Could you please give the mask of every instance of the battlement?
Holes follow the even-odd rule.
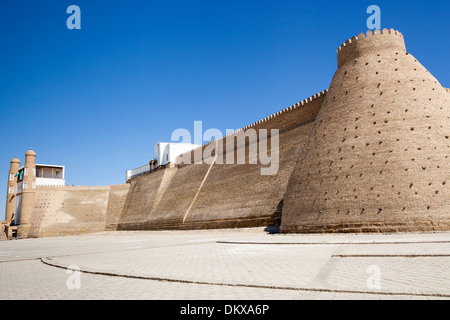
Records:
[[[450,89],[449,88],[445,88],[448,93],[450,93]]]
[[[37,189],[44,190],[94,190],[105,189],[109,189],[112,187],[110,186],[52,186],[40,185],[42,186],[38,186]]]
[[[286,113],[297,109],[303,107],[321,97],[325,95],[328,91],[329,90],[324,90],[310,97],[291,106],[271,115],[261,120],[251,124],[238,130],[232,133],[243,131],[244,131],[257,125],[259,125],[272,119]]]
[[[312,96],[293,105],[275,113],[265,118],[255,122],[242,128],[236,130],[218,140],[226,139],[228,137],[247,130],[256,126],[261,125],[271,120],[284,114],[306,106],[310,103],[320,98],[327,94],[328,90],[324,90]],[[210,144],[216,140],[209,142],[202,146],[203,147]]]
[[[255,122],[242,128],[236,130],[220,138],[206,143],[192,150],[182,154],[177,157],[181,158],[188,154],[195,153],[195,150],[202,149],[211,144],[211,143],[215,143],[219,141],[223,141],[225,139],[229,137],[245,131],[249,129],[263,124],[280,116],[298,109],[307,107],[310,103],[320,98],[325,96],[328,92],[328,90],[324,90],[312,96],[293,105],[275,113],[265,118]]]
[[[362,33],[349,39],[338,48],[337,51],[338,68],[350,61],[353,61],[359,57],[367,54],[376,53],[387,50],[391,50],[399,52],[406,52],[406,48],[404,39],[402,33],[393,29],[384,29],[381,31],[376,29],[373,34],[370,29],[366,34]]]

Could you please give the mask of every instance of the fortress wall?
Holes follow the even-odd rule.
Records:
[[[184,229],[261,226],[280,223],[282,232],[381,232],[450,230],[450,128],[449,123],[450,89],[444,88],[406,49],[402,34],[396,31],[384,29],[350,38],[337,51],[338,68],[329,89],[303,101],[183,155],[178,160],[188,158],[194,163],[199,151],[210,153],[206,160],[221,160],[225,163],[227,156],[243,150],[235,143],[235,139],[262,129],[279,129],[279,171],[274,175],[262,175],[260,171],[268,165],[248,164],[253,160],[258,160],[258,156],[249,154],[250,147],[259,150],[260,145],[247,140],[244,149],[246,164],[181,164],[133,179],[128,184],[108,187],[37,187],[35,197],[34,212],[30,224],[30,237],[60,236],[114,230]],[[229,140],[234,142],[231,150],[225,150]],[[216,147],[221,147],[225,152],[218,152]]]
[[[396,52],[405,52],[406,48],[402,33],[392,29],[390,30],[384,29],[382,33],[380,30],[375,30],[374,34],[367,33],[367,36],[361,33],[358,37],[355,36],[349,39],[338,48],[337,53],[338,68],[349,62],[353,62],[359,58],[364,56],[373,54],[375,52],[387,51]],[[377,37],[376,41],[373,41],[373,36]]]
[[[384,30],[382,34],[361,36],[344,47],[349,50],[355,45],[356,53],[346,52],[342,58],[338,52],[339,64],[325,101],[314,124],[313,134],[309,137],[305,151],[299,154],[298,162],[289,183],[284,204],[281,229],[286,232],[385,232],[450,230],[450,141],[449,120],[450,96],[434,77],[410,54],[400,45],[401,35]]]
[[[146,229],[142,226],[146,224],[153,218],[153,213],[157,204],[159,203],[170,181],[177,171],[177,168],[167,168],[163,170],[159,170],[153,173],[139,177],[130,181],[130,187],[125,200],[122,212],[115,224],[115,228],[118,230],[133,230]],[[107,228],[113,228],[114,224],[110,224]]]
[[[113,230],[145,230],[177,228],[182,226],[184,217],[190,206],[208,170],[209,165],[203,164],[197,165],[188,165],[181,168],[170,168],[162,170],[131,180],[131,185],[125,201],[124,208],[117,222],[108,224],[106,229]]]
[[[211,165],[206,163],[191,165],[181,164],[176,168],[163,170],[132,180],[130,189],[121,218],[117,225],[118,230],[135,230],[185,228],[202,228],[260,226],[280,221],[280,209],[288,180],[296,160],[296,154],[304,142],[307,135],[325,97],[327,92],[323,92],[242,129],[224,138],[207,144],[182,156],[194,162],[196,152],[209,148],[213,149],[220,143],[225,148],[227,140],[250,129],[280,129],[280,162],[278,174],[271,176],[262,176],[260,164],[216,164]],[[214,149],[209,159],[215,156]],[[248,163],[249,157],[247,150],[246,157]],[[247,140],[246,147],[248,151],[249,142]],[[235,144],[233,151],[238,150]],[[221,156],[226,157],[225,151]]]
[[[316,97],[285,111],[251,127],[256,130],[265,129],[280,129],[279,144],[279,163],[278,172],[273,175],[261,175],[261,168],[268,165],[254,164],[249,164],[249,143],[245,144],[246,164],[216,164],[212,166],[210,173],[203,186],[185,221],[185,225],[191,227],[246,227],[279,224],[281,219],[281,211],[287,184],[297,159],[297,155],[303,146],[311,129],[313,120],[317,116],[326,94],[322,94]],[[224,138],[224,147],[229,139],[234,139],[234,134]],[[237,155],[237,144],[232,152]],[[226,159],[225,152],[224,163]]]
[[[156,172],[133,179],[129,182],[130,186],[129,191],[125,200],[124,206],[119,218],[118,223],[119,225],[125,223],[132,224],[138,222],[145,221],[150,212],[162,179],[164,170]]]
[[[246,129],[280,129],[280,162],[278,174],[271,176],[261,176],[261,165],[237,164],[223,165],[195,164],[160,170],[131,180],[129,184],[107,187],[39,187],[36,191],[35,210],[30,235],[38,237],[88,233],[106,230],[138,230],[203,227],[250,226],[279,222],[280,218],[279,210],[289,176],[293,167],[298,147],[301,146],[323,102],[326,92],[322,92],[316,95],[246,127]],[[244,132],[242,128],[227,138],[231,139]],[[194,164],[195,159],[193,150],[187,154]],[[225,151],[227,137],[214,143],[222,143]],[[249,161],[247,140],[246,164]],[[204,150],[212,144],[205,144],[200,150]],[[235,144],[232,152],[238,151]]]
[[[36,187],[35,203],[30,232],[28,237],[42,237],[72,235],[104,231],[108,200],[111,187]]]
[[[195,197],[209,169],[209,165],[204,164],[185,166],[177,170],[176,174],[167,183],[166,188],[161,196],[160,200],[153,210],[151,218],[143,221],[139,221],[132,229],[161,229],[182,228],[184,217]]]
[[[117,224],[121,217],[124,209],[128,194],[129,194],[130,184],[124,184],[122,185],[115,185],[111,187],[109,194],[108,203],[106,212],[105,225],[105,230],[116,230]]]

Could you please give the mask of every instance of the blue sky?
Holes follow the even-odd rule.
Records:
[[[24,153],[31,147],[37,152],[37,163],[66,165],[66,183],[77,185],[104,185],[124,183],[125,170],[145,165],[154,155],[154,145],[160,141],[169,141],[173,131],[178,128],[193,130],[194,121],[202,120],[204,129],[216,128],[222,131],[240,128],[328,88],[336,68],[336,49],[348,38],[366,31],[367,7],[374,4],[381,8],[382,28],[401,30],[405,37],[407,48],[444,86],[450,87],[450,44],[448,40],[450,3],[443,1],[325,1],[210,1],[161,1],[141,0],[115,1],[85,0],[23,1],[3,0],[0,4],[0,111],[1,127],[0,170],[4,179],[0,186],[0,213],[5,206],[7,177],[10,160],[16,155],[24,162]],[[81,30],[68,30],[66,8],[73,3],[81,8]]]

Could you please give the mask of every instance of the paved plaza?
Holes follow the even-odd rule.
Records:
[[[0,242],[0,299],[151,299],[180,300],[283,300],[328,299],[450,299],[450,233],[402,234],[384,234],[296,235],[270,234],[263,228],[252,229],[185,231],[138,232],[106,232],[97,234],[71,237],[31,239]]]

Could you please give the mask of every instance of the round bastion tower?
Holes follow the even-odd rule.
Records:
[[[283,232],[385,232],[450,230],[450,96],[446,90],[406,49],[403,35],[397,31],[384,29],[363,34],[346,41],[337,51],[338,67],[308,139],[299,154],[297,163],[288,185],[283,208],[281,228]]]
[[[18,229],[19,237],[23,238],[27,238],[31,227],[31,221],[34,210],[35,199],[36,177],[36,153],[31,149],[25,153],[25,162],[23,178],[22,193],[21,213],[20,220],[20,224]]]
[[[10,168],[8,177],[7,192],[7,196],[5,216],[5,221],[10,222],[15,211],[16,200],[17,186],[17,180],[16,175],[19,169],[20,165],[20,160],[16,157],[10,161]]]

